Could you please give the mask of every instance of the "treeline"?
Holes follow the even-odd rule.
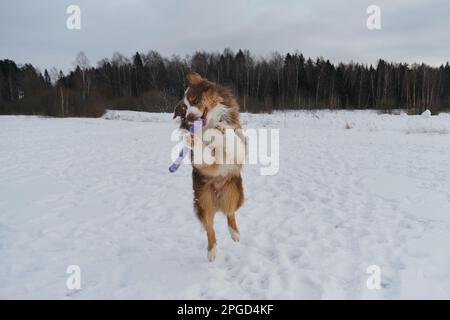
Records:
[[[380,59],[376,66],[355,63],[345,64],[333,64],[323,58],[307,59],[300,53],[282,55],[276,52],[269,58],[256,58],[247,51],[240,50],[235,53],[227,48],[221,53],[198,52],[184,58],[177,56],[167,58],[154,51],[136,54],[128,58],[116,52],[111,59],[102,59],[95,67],[91,66],[85,54],[81,52],[76,57],[73,71],[66,75],[56,69],[40,71],[29,64],[19,66],[11,60],[0,60],[0,114],[28,114],[58,116],[100,116],[105,108],[160,112],[170,112],[185,90],[184,79],[187,72],[194,70],[211,80],[229,86],[238,98],[243,111],[256,112],[270,112],[274,110],[297,109],[378,109],[383,110],[404,109],[412,113],[419,113],[426,109],[437,111],[450,108],[450,66],[448,62],[440,67],[433,67],[423,64],[389,63]]]

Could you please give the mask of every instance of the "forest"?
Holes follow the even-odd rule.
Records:
[[[42,71],[30,64],[19,65],[8,59],[0,60],[0,114],[19,114],[67,117],[97,117],[102,115],[106,109],[120,109],[155,112],[171,112],[185,90],[184,79],[187,72],[193,70],[213,81],[230,87],[235,94],[244,112],[270,112],[278,110],[319,109],[373,109],[387,112],[400,109],[412,114],[419,113],[426,109],[436,112],[450,109],[450,66],[448,62],[439,66],[387,62],[381,59],[374,65],[355,63],[333,63],[320,57],[316,59],[306,58],[299,52],[285,54],[275,53],[265,58],[257,58],[247,50],[237,50],[226,49],[219,53],[198,52],[184,57],[177,56],[165,57],[155,51],[136,53],[130,58],[116,52],[111,58],[104,58],[93,67],[86,54],[81,51],[75,58],[73,70],[66,74],[55,68]]]

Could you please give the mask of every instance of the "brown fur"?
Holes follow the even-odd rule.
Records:
[[[186,115],[187,107],[181,100],[176,106],[174,112],[173,119],[175,119],[178,117],[180,117],[180,128],[182,129],[186,129],[186,131],[189,127],[189,125],[186,119]]]
[[[222,164],[214,163],[210,165],[205,164],[193,165],[193,172],[192,172],[194,196],[194,209],[198,218],[203,225],[207,234],[208,246],[208,252],[215,248],[216,244],[215,232],[213,227],[214,217],[217,212],[223,212],[227,217],[229,227],[235,235],[233,240],[238,241],[239,230],[236,223],[235,214],[238,209],[242,206],[244,199],[242,180],[240,173],[242,164]],[[213,123],[219,123],[224,120],[227,126],[237,130],[241,129],[239,118],[239,106],[229,89],[209,81],[196,73],[189,73],[186,79],[186,83],[189,88],[186,97],[191,105],[195,105],[201,112],[207,116],[219,103],[228,108],[226,119],[207,119]],[[224,166],[228,166],[226,171],[220,171]],[[226,175],[217,174],[221,172],[226,172]],[[237,136],[241,137],[240,132]]]
[[[190,89],[187,93],[186,97],[191,104],[196,106],[202,113],[211,111],[214,107],[220,103],[230,109],[229,114],[230,118],[228,122],[236,129],[240,129],[239,105],[233,95],[230,89],[207,80],[196,73],[189,73],[185,82]]]
[[[216,240],[213,225],[215,213],[219,212],[223,212],[227,217],[229,227],[239,233],[235,218],[236,210],[240,208],[243,203],[244,199],[242,183],[242,179],[240,175],[227,177],[210,177],[203,174],[197,169],[193,168],[192,178],[193,176],[194,202],[194,208],[198,218],[205,228],[207,233],[208,247],[210,251],[216,244]]]

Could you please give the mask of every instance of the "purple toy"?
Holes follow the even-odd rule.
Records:
[[[187,146],[184,146],[180,152],[178,157],[174,162],[169,168],[169,171],[172,173],[176,172],[180,166],[184,158],[186,157],[190,150]],[[202,118],[197,118],[194,122],[190,127],[189,130],[191,134],[195,134],[203,125],[203,121]]]

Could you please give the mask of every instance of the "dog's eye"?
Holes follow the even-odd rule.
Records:
[[[199,95],[189,95],[191,96],[187,96],[187,98],[190,104],[193,105],[197,105],[200,101],[199,97],[197,96]]]

